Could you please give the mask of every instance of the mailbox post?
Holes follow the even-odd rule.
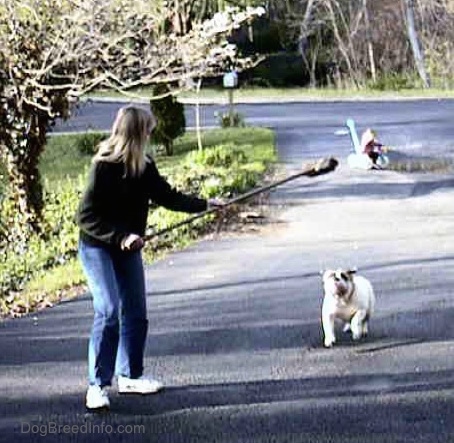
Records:
[[[233,127],[234,122],[233,101],[233,93],[234,89],[238,86],[238,75],[236,71],[232,70],[224,74],[223,79],[223,84],[224,88],[228,90],[229,111],[230,127]]]

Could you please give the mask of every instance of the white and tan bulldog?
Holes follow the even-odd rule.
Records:
[[[368,322],[373,312],[375,303],[375,297],[373,288],[369,280],[364,277],[355,274],[357,269],[338,270],[325,270],[322,275],[324,294],[322,305],[322,325],[324,336],[324,347],[330,347],[336,342],[335,329],[335,320],[342,320],[345,324],[344,331],[351,330],[353,340],[357,340],[368,334]]]

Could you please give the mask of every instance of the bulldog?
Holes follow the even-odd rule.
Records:
[[[367,335],[368,331],[368,322],[373,312],[375,301],[375,297],[373,287],[369,280],[362,276],[356,275],[356,269],[343,270],[344,269],[327,270],[322,273],[322,280],[324,293],[322,305],[322,327],[324,335],[324,347],[332,347],[336,340],[335,331],[335,321],[340,320],[345,323],[344,332],[351,331],[353,340],[358,340],[362,337]]]

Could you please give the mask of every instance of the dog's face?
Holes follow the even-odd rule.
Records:
[[[325,294],[329,294],[338,300],[346,302],[346,299],[350,293],[351,294],[353,286],[353,276],[356,271],[355,269],[350,269],[346,270],[342,269],[338,269],[336,270],[327,270],[323,272],[322,278]]]

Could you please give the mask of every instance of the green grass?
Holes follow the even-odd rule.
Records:
[[[359,89],[350,88],[346,89],[326,88],[309,88],[301,87],[279,88],[240,87],[234,91],[234,100],[239,101],[246,100],[262,100],[267,99],[284,101],[287,100],[300,100],[304,101],[323,100],[332,100],[391,99],[432,98],[454,98],[454,89],[448,89],[435,87],[430,89],[415,88],[409,89],[402,89],[398,91],[382,91],[370,89]],[[112,91],[97,91],[92,93],[87,97],[94,98],[104,98],[111,97],[115,98],[136,99],[149,100],[152,96],[152,88],[139,88],[129,93],[131,95],[125,95]],[[220,88],[203,88],[198,96],[201,101],[226,102],[228,100],[227,95],[227,91]],[[198,95],[194,92],[191,91],[179,93],[179,98],[183,101],[195,101]]]
[[[40,171],[45,182],[51,185],[65,180],[76,181],[85,173],[91,162],[91,155],[81,153],[77,148],[77,136],[71,135],[56,135],[49,138],[48,144],[42,156],[40,164]],[[216,129],[202,132],[202,142],[203,148],[208,148],[223,144],[233,143],[239,146],[245,146],[252,161],[259,161],[270,158],[269,146],[274,146],[274,135],[267,129],[246,127],[240,128]],[[152,154],[160,170],[165,171],[175,167],[189,151],[197,149],[197,141],[195,132],[189,132],[176,140],[174,148],[174,156],[167,156],[157,150],[155,146],[149,146],[147,150]]]
[[[49,138],[46,148],[41,158],[40,167],[40,171],[43,178],[46,182],[52,182],[64,180],[74,180],[78,178],[81,173],[83,173],[90,163],[90,156],[81,154],[77,148],[77,138],[73,135],[56,135]]]
[[[420,97],[425,98],[440,97],[444,98],[449,97],[454,97],[454,90],[449,90],[434,88],[429,90],[421,89],[404,89],[397,91],[381,91],[369,89],[360,89],[362,90],[353,89],[316,88],[291,87],[293,88],[240,88],[234,91],[234,98],[239,99],[260,99],[269,98],[275,100],[326,100],[349,99],[412,98]],[[201,92],[200,99],[214,99],[227,100],[227,92],[221,89],[206,89]],[[197,96],[194,91],[180,94],[183,99],[194,100]]]
[[[24,292],[23,293],[24,296],[41,292],[48,294],[58,294],[59,291],[79,285],[85,282],[85,281],[80,264],[77,259],[72,259],[63,265],[52,269],[44,274],[32,280],[28,283]]]
[[[263,160],[270,157],[269,149],[266,146],[274,145],[274,134],[270,140],[270,132],[268,129],[244,127],[246,128],[233,128],[212,130],[202,133],[202,144],[203,148],[210,148],[219,145],[231,143],[241,146],[246,147],[248,155],[252,161]],[[174,166],[179,163],[186,153],[197,148],[196,134],[191,132],[178,139],[174,149],[175,154],[171,157],[166,156],[158,153],[155,157],[158,165],[163,171]]]

